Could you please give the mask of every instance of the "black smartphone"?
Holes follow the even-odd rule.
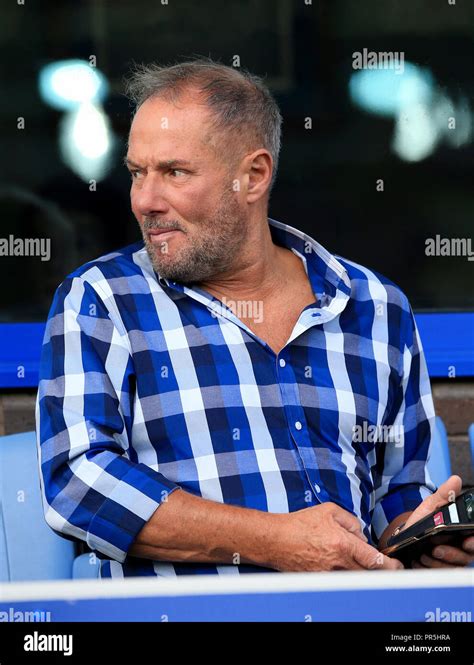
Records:
[[[464,539],[474,535],[474,488],[469,488],[461,493],[454,501],[448,503],[437,509],[427,516],[389,539],[386,546],[381,552],[386,555],[399,560],[408,568],[413,560],[418,560],[422,553],[430,555],[433,548],[438,545],[447,544],[460,547]]]

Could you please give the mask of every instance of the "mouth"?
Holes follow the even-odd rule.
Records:
[[[167,240],[178,233],[183,233],[178,229],[156,229],[148,232],[148,237],[151,243],[159,243],[163,242]]]

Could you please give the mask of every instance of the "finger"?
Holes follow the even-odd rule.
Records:
[[[438,546],[433,549],[431,554],[433,558],[440,560],[453,565],[466,566],[474,561],[474,555],[471,555],[459,548],[447,545]]]
[[[456,496],[458,496],[462,488],[462,481],[460,477],[456,475],[453,475],[439,487],[437,491],[425,499],[414,511],[406,523],[404,528],[407,528],[419,520],[420,520],[427,516],[439,507],[454,500]]]
[[[330,569],[333,570],[337,570],[366,571],[366,568],[357,563],[352,559],[348,556],[343,562],[341,566],[340,567],[336,566],[337,567]]]
[[[367,544],[354,541],[352,555],[355,562],[361,565],[364,569],[371,570],[376,570],[385,569],[390,570],[403,569],[404,567],[402,563],[396,559],[385,556],[375,548]]]
[[[364,534],[360,523],[358,519],[353,515],[347,511],[341,508],[334,511],[333,516],[334,520],[341,526],[352,534],[353,534],[365,542],[367,542],[367,538]]]
[[[438,498],[433,508],[434,511],[438,506],[452,501],[459,495],[462,489],[462,480],[460,476],[456,475],[452,475],[440,486],[436,493],[427,499],[434,499],[434,495],[438,495]]]
[[[464,539],[464,540],[462,544],[463,549],[469,553],[470,553],[474,554],[474,536]]]
[[[379,567],[379,569],[390,570],[403,570],[404,566],[401,561],[394,558],[388,557],[384,555],[383,556],[382,564]]]
[[[451,568],[456,567],[455,564],[451,564],[441,560],[432,557],[426,554],[421,555],[419,560],[422,565],[426,568]]]

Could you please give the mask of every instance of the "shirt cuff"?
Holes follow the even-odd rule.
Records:
[[[119,479],[102,503],[99,509],[90,520],[87,533],[87,541],[88,546],[122,563],[138,534],[160,505],[165,501],[172,492],[181,487],[146,465],[140,463],[134,465],[126,474]]]

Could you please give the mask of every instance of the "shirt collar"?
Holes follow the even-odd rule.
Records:
[[[317,321],[312,320],[311,323],[324,323],[341,313],[347,304],[351,291],[351,284],[347,271],[337,259],[313,238],[300,230],[276,220],[268,218],[270,230],[273,242],[290,250],[302,260],[315,296],[315,306],[306,309],[307,315],[313,317],[319,317]],[[207,305],[210,300],[217,300],[198,287],[190,287],[178,282],[171,281],[156,273],[161,287],[165,286],[191,296]]]

